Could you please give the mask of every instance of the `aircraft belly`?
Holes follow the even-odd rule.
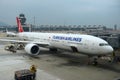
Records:
[[[97,54],[97,51],[92,47],[94,46],[90,47],[89,45],[82,45],[78,46],[77,50],[78,48],[78,52],[85,54],[89,54],[92,55]]]
[[[51,46],[54,47],[67,50],[71,50],[70,46],[68,45],[64,42],[53,42],[52,41]]]

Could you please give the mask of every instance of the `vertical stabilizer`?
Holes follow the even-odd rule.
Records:
[[[24,31],[19,18],[17,17],[16,17],[18,29],[19,32],[24,32]]]

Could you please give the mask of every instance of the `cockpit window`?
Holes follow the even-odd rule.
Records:
[[[99,46],[108,46],[110,44],[104,43],[100,43]]]

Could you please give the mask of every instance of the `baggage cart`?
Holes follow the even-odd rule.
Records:
[[[33,73],[31,73],[29,69],[23,69],[25,70],[21,70],[15,71],[15,75],[14,76],[15,80],[33,80]]]

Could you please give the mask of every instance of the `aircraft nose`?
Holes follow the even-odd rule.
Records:
[[[108,53],[112,53],[113,51],[113,49],[110,45],[108,48],[107,46],[106,52]]]

